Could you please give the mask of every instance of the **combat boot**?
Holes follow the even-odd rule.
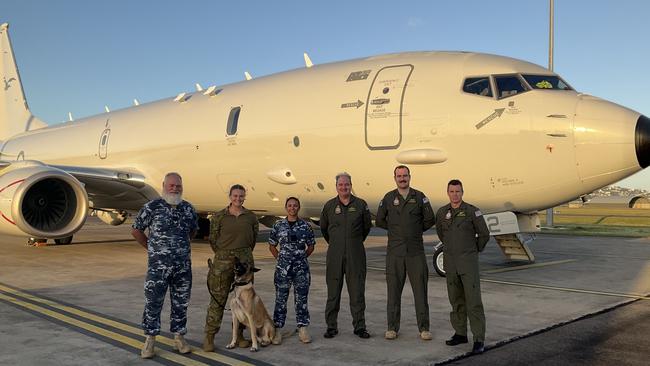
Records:
[[[251,341],[244,338],[243,333],[243,329],[240,328],[237,335],[237,344],[239,348],[247,348],[251,346]]]
[[[180,352],[178,353],[185,354],[190,353],[191,349],[189,345],[182,334],[175,334],[174,341],[174,348]]]
[[[390,340],[394,340],[398,337],[398,333],[396,331],[392,330],[387,330],[385,333],[385,339]]]
[[[302,343],[311,343],[312,340],[307,328],[307,326],[303,326],[298,328],[299,338]]]
[[[153,357],[155,354],[154,348],[155,340],[155,336],[153,335],[147,335],[141,351],[141,358],[145,359],[149,359]]]
[[[275,334],[271,342],[272,342],[273,345],[279,345],[282,343],[282,339],[281,328],[275,328]]]
[[[203,351],[208,352],[214,352],[215,350],[214,341],[215,333],[212,333],[206,332],[202,347]]]

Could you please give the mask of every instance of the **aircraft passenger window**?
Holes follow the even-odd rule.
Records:
[[[515,74],[511,76],[496,76],[495,79],[496,85],[498,92],[498,97],[501,99],[527,91],[527,88],[522,82]]]
[[[227,135],[234,135],[237,133],[238,121],[239,116],[241,109],[241,107],[235,107],[231,109],[228,120],[226,130]]]
[[[463,87],[463,92],[484,96],[491,97],[493,96],[490,83],[489,77],[485,77],[469,78],[465,79]]]
[[[570,86],[557,76],[551,75],[522,75],[524,78],[533,89],[541,89],[564,90],[573,90]]]

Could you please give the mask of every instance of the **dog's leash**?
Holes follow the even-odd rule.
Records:
[[[232,310],[230,309],[226,309],[227,298],[224,303],[222,303],[215,297],[211,291],[209,284],[209,281],[206,281],[206,287],[207,285],[208,292],[212,298],[219,306],[225,310]],[[213,263],[211,258],[208,258],[208,264],[209,272],[212,272],[212,269]],[[232,292],[233,288],[231,284],[231,290],[228,292]]]
[[[225,310],[231,310],[226,308],[227,299],[226,298],[226,302],[222,303],[216,299],[216,298],[212,293],[209,284],[206,280],[206,284],[211,297],[217,304]],[[244,281],[236,281],[232,283],[230,288],[229,293],[234,291],[235,287],[244,286],[249,284],[253,281],[242,282]],[[211,273],[213,263],[211,259],[211,258],[208,259],[208,264],[209,270]]]

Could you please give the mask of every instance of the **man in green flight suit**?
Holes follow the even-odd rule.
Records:
[[[463,187],[461,181],[456,179],[449,181],[447,188],[450,203],[440,208],[437,213],[436,231],[444,246],[444,267],[446,275],[448,295],[452,308],[450,315],[450,320],[455,332],[451,339],[446,341],[446,345],[453,346],[468,342],[467,331],[467,319],[469,319],[474,341],[472,353],[478,354],[484,352],[485,326],[485,318],[483,305],[481,300],[478,255],[485,247],[489,239],[490,234],[481,212],[478,208],[463,201]]]
[[[351,194],[351,176],[347,173],[341,173],[336,176],[336,189],[338,195],[325,204],[320,217],[320,226],[323,236],[329,245],[327,250],[326,267],[327,299],[325,313],[327,329],[323,337],[332,338],[338,334],[337,319],[339,310],[344,275],[350,300],[350,309],[353,320],[354,334],[364,339],[370,338],[365,325],[365,298],[366,258],[364,242],[370,231],[372,225],[370,212],[367,203],[363,200]]]
[[[386,276],[388,292],[387,299],[387,312],[388,328],[385,334],[385,338],[391,340],[396,339],[399,331],[401,307],[401,296],[407,274],[413,291],[415,302],[417,323],[421,340],[431,340],[428,299],[428,268],[425,257],[422,233],[432,227],[435,221],[433,210],[427,197],[421,192],[410,187],[410,171],[408,167],[401,165],[394,168],[394,178],[398,188],[388,192],[380,202],[376,218],[376,226],[386,229],[388,233],[388,242],[386,260]]]

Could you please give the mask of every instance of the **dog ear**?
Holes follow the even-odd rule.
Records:
[[[252,271],[255,272],[261,271],[259,270],[261,269],[257,268],[254,267]]]

